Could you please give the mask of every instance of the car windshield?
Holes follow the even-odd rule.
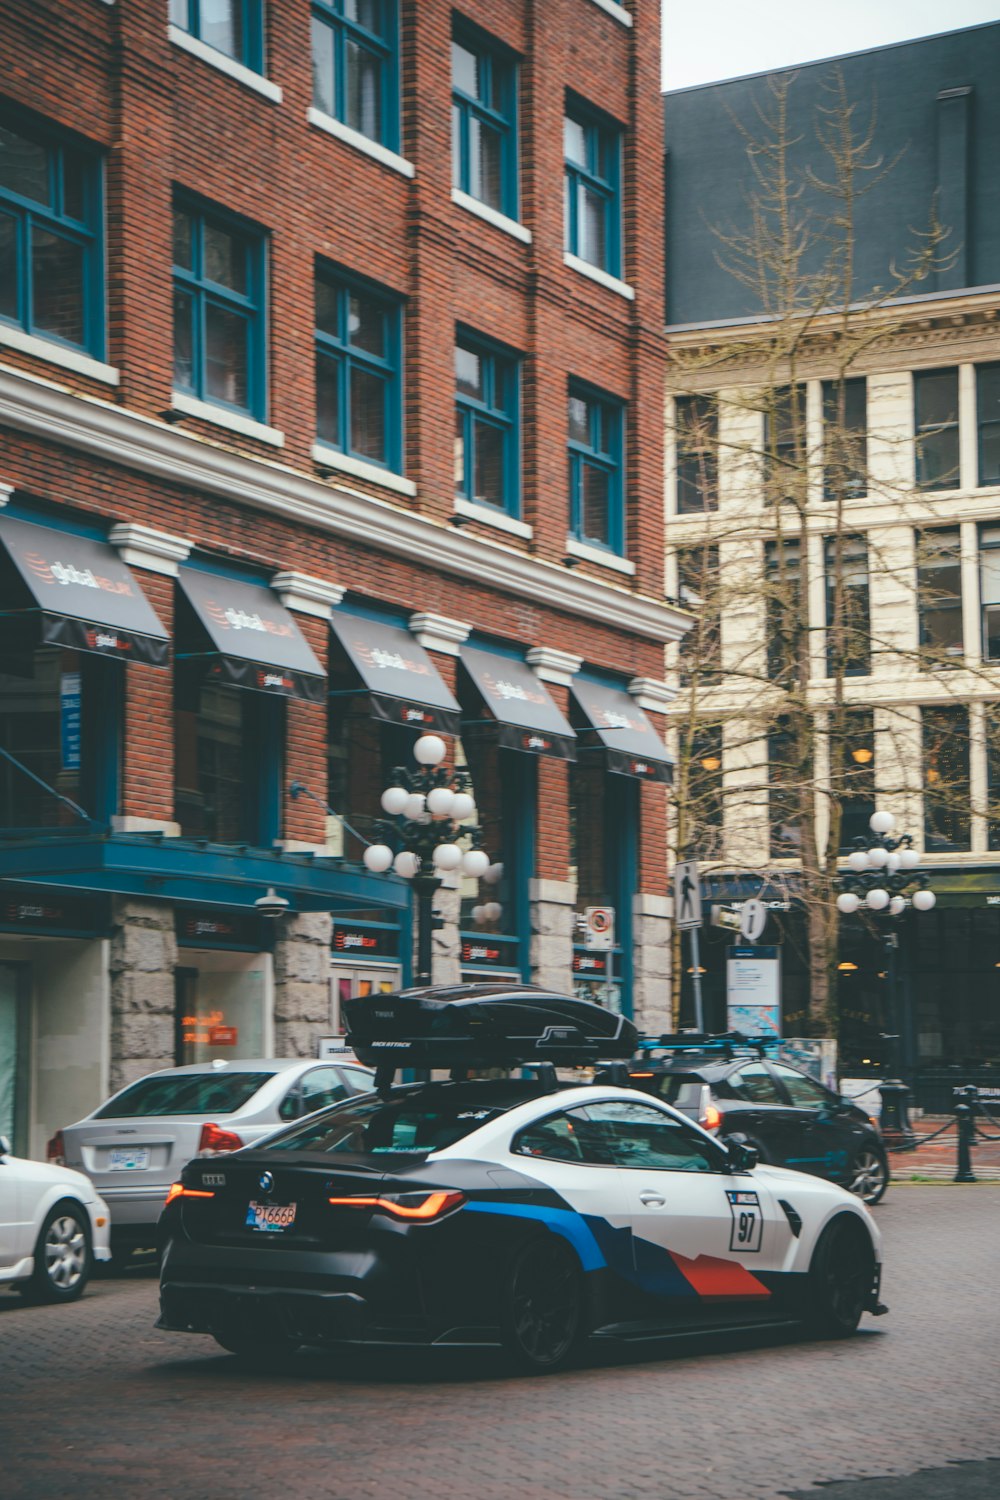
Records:
[[[267,1149],[361,1155],[400,1153],[423,1156],[453,1144],[520,1101],[517,1097],[479,1096],[465,1090],[448,1095],[445,1087],[430,1094],[407,1094],[386,1100],[370,1095],[340,1104],[316,1119],[295,1127],[267,1141]]]
[[[139,1081],[108,1102],[96,1112],[94,1118],[107,1118],[218,1114],[232,1113],[246,1103],[262,1085],[275,1075],[271,1072],[207,1073],[181,1074],[148,1077]]]

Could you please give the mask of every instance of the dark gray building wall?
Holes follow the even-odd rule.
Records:
[[[938,217],[952,229],[947,248],[956,254],[952,266],[937,272],[912,293],[943,292],[1000,283],[1000,22],[784,70],[779,76],[794,76],[789,103],[790,136],[800,138],[791,155],[796,173],[811,165],[823,177],[830,174],[816,131],[816,104],[831,98],[820,86],[840,68],[849,100],[858,104],[859,130],[875,104],[878,155],[897,164],[859,204],[857,215],[855,297],[890,284],[889,268],[914,242],[913,230],[928,227],[936,200]],[[751,292],[718,263],[722,248],[714,229],[745,229],[749,218],[746,195],[753,189],[746,144],[736,122],[755,135],[755,100],[765,107],[768,97],[766,74],[665,94],[667,323],[675,325],[754,317],[762,310]],[[816,213],[824,213],[824,202],[816,195]]]

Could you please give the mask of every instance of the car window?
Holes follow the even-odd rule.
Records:
[[[219,1072],[148,1077],[135,1083],[95,1112],[94,1119],[177,1115],[228,1114],[242,1107],[262,1086],[274,1076],[273,1072]]]
[[[339,1071],[350,1087],[358,1092],[365,1093],[371,1092],[374,1087],[374,1080],[371,1073],[362,1069],[343,1066]]]
[[[666,1101],[682,1109],[690,1108],[699,1109],[704,1085],[702,1078],[675,1074],[664,1074],[658,1081],[658,1092]]]
[[[791,1097],[793,1104],[800,1108],[815,1108],[829,1107],[831,1100],[828,1091],[815,1081],[797,1070],[786,1065],[774,1063],[774,1069]]]
[[[531,1124],[514,1137],[511,1148],[517,1154],[549,1159],[584,1163],[590,1165],[614,1165],[590,1119],[586,1110],[577,1108]]]
[[[304,1074],[289,1091],[278,1110],[281,1119],[294,1119],[301,1115],[308,1114],[348,1097],[348,1089],[335,1067],[317,1067]]]
[[[779,1104],[784,1102],[770,1073],[762,1063],[752,1062],[744,1065],[734,1072],[728,1075],[728,1081],[739,1093],[743,1097],[755,1103]]]
[[[723,1157],[711,1143],[703,1141],[689,1126],[650,1106],[621,1101],[587,1105],[586,1112],[592,1135],[616,1166],[621,1167],[699,1172],[721,1171]]]

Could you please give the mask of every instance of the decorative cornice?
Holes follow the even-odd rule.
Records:
[[[526,654],[526,659],[541,680],[561,686],[569,686],[574,675],[581,669],[583,658],[555,648],[541,646],[529,648]]]
[[[334,607],[341,602],[345,591],[344,586],[295,571],[284,571],[273,575],[271,585],[286,608],[329,621]]]
[[[118,523],[111,528],[108,539],[118,550],[124,564],[167,576],[177,578],[179,565],[188,558],[192,544],[186,540],[136,523]]]
[[[433,613],[419,612],[412,615],[409,621],[409,628],[421,646],[427,649],[458,657],[460,644],[465,641],[471,632],[471,626],[464,622]]]
[[[409,560],[426,558],[441,570],[502,592],[530,599],[535,605],[596,621],[617,631],[663,642],[679,639],[691,627],[691,615],[670,604],[526,555],[492,538],[458,535],[454,528],[343,486],[321,482],[279,462],[235,453],[195,434],[93,398],[78,398],[52,382],[0,365],[0,422],[116,465],[157,476],[174,485],[198,489],[285,518]]]
[[[677,697],[677,690],[664,681],[645,677],[638,677],[631,680],[628,685],[628,691],[634,698],[638,706],[644,710],[659,713],[667,713],[670,703]]]

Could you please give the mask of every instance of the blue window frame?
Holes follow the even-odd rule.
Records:
[[[401,345],[399,301],[364,284],[339,277],[336,272],[323,270],[318,274],[316,292],[317,435],[319,440],[351,456],[400,472],[402,461]]]
[[[618,126],[571,98],[567,102],[564,123],[565,193],[565,243],[568,252],[614,276],[621,274],[621,151],[622,131]]]
[[[570,533],[579,540],[598,545],[619,554],[624,550],[623,449],[624,414],[622,404],[612,398],[578,385],[570,385],[568,405],[568,434],[570,513]]]
[[[174,390],[263,420],[265,412],[264,236],[257,230],[217,210],[183,201],[174,204],[173,232],[174,250]]]
[[[257,72],[263,72],[263,0],[170,0],[169,16],[171,23],[208,45]]]
[[[103,266],[101,233],[102,189],[100,160],[97,154],[68,138],[27,124],[21,117],[15,124],[0,119],[0,319],[19,327],[27,333],[83,350],[99,360],[104,354]]]
[[[517,515],[520,508],[519,446],[518,439],[518,362],[514,356],[475,337],[460,332],[456,345],[456,416],[454,473],[456,496]]]
[[[397,0],[312,0],[312,26],[313,103],[316,108],[364,136],[394,151],[399,149],[398,62]]]
[[[516,114],[517,80],[516,64],[510,54],[479,32],[457,25],[452,42],[452,140],[453,186],[513,220],[518,218],[517,130]]]

